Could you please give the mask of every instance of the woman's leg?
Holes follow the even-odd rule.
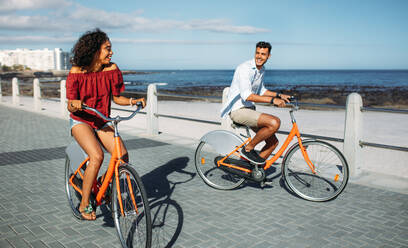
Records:
[[[87,124],[82,123],[75,125],[72,129],[72,134],[82,149],[86,152],[90,159],[87,167],[84,174],[82,189],[82,199],[79,208],[80,211],[83,211],[89,204],[89,198],[94,181],[97,175],[104,158],[104,155],[93,129]],[[96,219],[95,211],[92,214],[82,213],[82,215],[85,219],[92,220]]]
[[[114,131],[112,127],[111,126],[107,126],[97,131],[97,134],[99,139],[101,143],[107,151],[111,154],[113,153],[114,149]],[[120,139],[120,143],[121,149],[122,159],[126,162],[128,162],[128,155],[127,150],[122,140],[123,139]]]

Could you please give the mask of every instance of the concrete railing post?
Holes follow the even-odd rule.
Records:
[[[69,115],[67,108],[66,93],[66,80],[61,80],[60,85],[60,112],[62,117],[68,119]]]
[[[1,77],[0,80],[0,103],[2,100],[2,90]]]
[[[18,106],[20,103],[20,94],[19,89],[18,80],[15,76],[12,80],[12,102],[13,104]]]
[[[363,166],[362,151],[362,147],[360,146],[360,142],[362,139],[362,114],[361,110],[362,104],[362,99],[360,95],[356,93],[352,93],[347,97],[346,108],[345,126],[344,137],[344,146],[343,148],[345,157],[348,163],[350,170],[351,176],[357,176],[360,172],[360,170]]]
[[[221,123],[221,128],[226,130],[233,131],[233,128],[231,127],[232,121],[229,115],[228,115],[224,118],[222,118]],[[223,108],[228,100],[229,87],[225,87],[227,88],[224,88],[222,98],[222,108]]]
[[[150,84],[148,85],[147,96],[147,133],[150,135],[156,135],[159,133],[158,128],[158,118],[157,114],[158,110],[157,93],[157,91],[156,84]]]
[[[33,81],[33,90],[34,106],[34,110],[37,111],[41,111],[41,96],[40,83],[38,78],[35,78]]]

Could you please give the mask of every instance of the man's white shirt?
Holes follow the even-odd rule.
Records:
[[[258,70],[255,63],[255,59],[252,59],[239,65],[236,69],[234,73],[233,79],[230,87],[228,95],[228,99],[224,105],[221,111],[221,117],[225,117],[232,111],[239,109],[243,107],[250,107],[254,106],[254,103],[246,100],[251,94],[262,95],[268,90],[264,86],[263,80],[265,71],[264,67]]]

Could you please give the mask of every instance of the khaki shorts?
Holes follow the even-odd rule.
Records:
[[[256,128],[258,127],[257,123],[259,118],[262,113],[256,111],[255,108],[241,108],[231,112],[230,115],[231,119],[235,122],[242,125],[248,126],[252,128]]]

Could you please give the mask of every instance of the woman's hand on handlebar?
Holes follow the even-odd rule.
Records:
[[[74,112],[82,110],[82,106],[83,104],[81,100],[70,100],[68,104],[69,104],[69,108],[68,108],[70,112]]]

